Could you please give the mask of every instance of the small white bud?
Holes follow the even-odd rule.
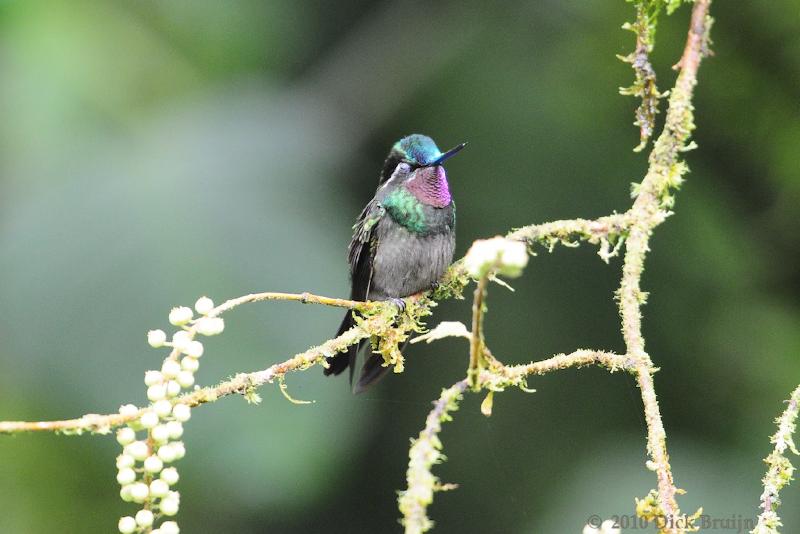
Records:
[[[163,463],[161,459],[157,456],[148,456],[144,461],[144,468],[146,472],[153,473],[157,473],[161,471],[163,467]]]
[[[152,481],[150,485],[149,492],[151,496],[157,498],[161,498],[165,496],[169,493],[169,487],[168,483],[161,479],[157,479]]]
[[[152,429],[150,434],[153,440],[158,443],[164,443],[168,441],[170,436],[169,428],[165,425],[158,425]]]
[[[188,331],[180,330],[173,335],[172,342],[174,348],[182,352],[183,352],[192,340],[192,336]]]
[[[181,367],[185,370],[193,373],[197,371],[199,367],[199,361],[193,357],[187,356],[182,359],[181,363]]]
[[[130,468],[124,468],[119,470],[116,478],[119,484],[123,486],[128,485],[132,483],[136,480],[136,474],[134,470]]]
[[[180,394],[181,390],[181,387],[179,383],[171,379],[167,384],[166,392],[168,397],[174,397]]]
[[[127,416],[132,416],[138,412],[138,408],[132,404],[127,404],[120,406],[119,411],[120,415]]]
[[[176,468],[172,467],[168,467],[161,471],[160,479],[167,483],[169,485],[173,485],[177,483],[179,479],[179,474]]]
[[[142,527],[148,527],[152,525],[154,520],[154,515],[152,511],[143,509],[136,512],[135,520],[138,525]]]
[[[170,379],[175,378],[180,371],[181,371],[181,367],[178,361],[171,359],[167,359],[163,362],[161,372],[164,377]]]
[[[175,459],[178,460],[182,459],[185,456],[186,452],[184,443],[180,441],[176,441],[178,442],[174,442],[169,446],[172,448],[175,455]]]
[[[119,444],[124,446],[129,444],[136,440],[136,433],[131,427],[125,427],[118,430],[117,433],[116,438]]]
[[[179,439],[183,434],[184,429],[182,423],[178,421],[170,421],[165,425],[168,431],[168,434],[171,439]]]
[[[157,383],[159,384],[154,384],[148,387],[147,394],[148,399],[154,402],[161,400],[165,398],[167,394],[167,386],[162,383]]]
[[[126,516],[119,519],[118,525],[118,529],[120,533],[125,534],[131,534],[135,532],[137,528],[136,522],[134,518],[130,516]]]
[[[179,534],[180,530],[178,524],[174,521],[165,521],[160,527],[161,534]]]
[[[140,503],[144,502],[147,498],[149,494],[149,489],[147,485],[142,482],[138,482],[130,485],[130,494],[132,498],[133,502]]]
[[[179,499],[172,497],[172,491],[171,494],[164,498],[161,502],[159,508],[163,515],[169,516],[173,516],[177,514],[179,509]]]
[[[474,278],[480,278],[493,269],[506,276],[515,277],[521,275],[523,268],[527,265],[528,259],[526,246],[523,242],[507,239],[503,237],[496,237],[491,239],[475,241],[468,251],[464,259],[464,266],[468,274]]]
[[[170,463],[175,460],[177,456],[176,451],[171,444],[166,444],[159,447],[157,452],[158,456],[161,460],[166,463]]]
[[[172,412],[175,419],[180,422],[185,422],[189,420],[191,416],[191,410],[189,406],[183,403],[179,403],[174,405]]]
[[[153,411],[146,411],[141,417],[139,421],[142,427],[148,429],[155,427],[159,421],[159,416]]]
[[[131,456],[138,461],[143,461],[148,455],[149,451],[148,447],[146,443],[142,441],[136,441],[128,445],[124,449],[125,453]]]
[[[159,384],[163,382],[163,376],[159,371],[151,370],[146,371],[144,381],[147,386],[151,386]]]
[[[198,299],[195,304],[195,309],[199,314],[204,315],[208,314],[214,307],[214,304],[212,300],[206,296],[203,296]]]
[[[200,317],[195,324],[195,330],[201,334],[206,336],[210,336],[220,334],[224,329],[224,322],[222,318],[218,317]]]
[[[590,524],[586,524],[582,530],[582,534],[599,534],[600,532],[599,528]]]
[[[166,333],[162,330],[158,329],[156,330],[150,330],[147,335],[147,339],[150,346],[154,348],[158,348],[163,347],[166,341]]]
[[[498,273],[513,277],[517,277],[521,275],[523,269],[527,266],[529,258],[526,245],[523,242],[511,240],[506,240],[504,248],[502,250],[501,267]]]
[[[116,463],[116,467],[119,469],[130,467],[133,467],[135,464],[135,459],[131,456],[127,454],[122,454],[117,456]]]
[[[124,485],[120,490],[120,497],[123,501],[128,502],[132,502],[133,498],[131,494],[131,485]]]
[[[181,307],[176,307],[171,310],[169,314],[169,322],[174,325],[179,326],[188,323],[192,319],[193,313],[191,309],[182,305]]]
[[[179,385],[183,388],[189,388],[195,383],[195,379],[193,373],[188,371],[181,371],[178,375],[176,379]]]
[[[196,358],[200,358],[204,352],[204,348],[203,344],[199,341],[196,340],[189,343],[186,348],[184,352],[189,356]]]
[[[172,403],[168,400],[164,399],[155,402],[152,406],[153,411],[160,417],[163,418],[169,416],[172,410]]]

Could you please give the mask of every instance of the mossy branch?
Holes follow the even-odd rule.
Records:
[[[430,471],[434,465],[443,461],[442,444],[439,436],[443,423],[452,420],[451,413],[457,409],[464,392],[470,390],[470,379],[463,379],[449,388],[443,390],[426,419],[425,427],[413,441],[409,451],[409,461],[406,479],[407,489],[399,493],[398,506],[403,515],[401,522],[407,534],[419,534],[429,531],[435,524],[427,517],[427,507],[432,503],[435,492],[454,488],[453,484],[444,484]],[[523,387],[525,377],[532,375],[542,375],[567,368],[599,365],[612,371],[621,370],[633,371],[634,363],[624,356],[602,351],[579,350],[569,354],[559,354],[548,359],[524,365],[503,367],[499,369],[482,369],[476,383],[492,392],[501,391],[507,387]]]
[[[229,300],[211,310],[206,316],[215,318],[243,304],[272,300],[280,300],[316,304],[360,310],[375,315],[361,326],[357,326],[337,337],[296,355],[290,359],[260,371],[237,374],[233,379],[222,382],[216,386],[199,389],[191,393],[180,396],[174,401],[193,407],[236,393],[242,394],[276,379],[291,371],[305,369],[315,364],[324,362],[326,358],[343,351],[349,346],[371,335],[371,329],[379,330],[378,323],[382,329],[385,320],[376,312],[384,310],[391,315],[395,310],[390,306],[376,302],[363,302],[327,297],[306,293],[298,294],[266,292],[247,295]],[[71,435],[79,435],[85,432],[107,434],[110,430],[141,418],[146,409],[141,407],[134,412],[102,415],[96,414],[87,414],[79,418],[65,420],[32,422],[24,421],[0,421],[0,433],[55,432]],[[168,358],[176,358],[179,352],[173,348]]]
[[[787,450],[796,455],[800,455],[793,438],[796,428],[796,423],[800,409],[800,385],[793,392],[787,402],[787,408],[776,420],[778,431],[772,436],[771,441],[774,445],[774,450],[763,460],[768,466],[768,470],[763,480],[764,489],[760,499],[760,507],[762,511],[758,518],[758,523],[750,534],[779,534],[778,528],[783,526],[777,511],[780,504],[779,492],[793,479],[794,467],[786,454]]]

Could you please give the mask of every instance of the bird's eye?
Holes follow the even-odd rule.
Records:
[[[404,162],[400,162],[397,166],[395,170],[395,173],[402,174],[408,174],[411,170],[411,166]]]

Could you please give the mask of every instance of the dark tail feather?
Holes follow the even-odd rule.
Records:
[[[324,376],[334,375],[338,375],[349,367],[350,369],[350,381],[352,382],[353,373],[355,365],[356,356],[361,345],[361,343],[350,346],[347,351],[338,354],[328,360],[329,367],[324,370]],[[352,316],[352,312],[348,311],[343,320],[336,335],[337,338],[356,324]]]
[[[357,394],[362,392],[385,376],[391,367],[383,365],[384,361],[382,355],[370,353],[362,367],[357,383],[353,386],[353,392]],[[346,369],[350,368],[350,382],[353,383],[353,377],[358,353],[369,343],[366,339],[361,342],[350,346],[347,351],[338,354],[328,360],[329,367],[323,370],[325,375],[339,375]],[[338,337],[355,325],[352,313],[348,311],[343,320],[336,335]],[[405,343],[401,348],[401,352],[405,348]]]
[[[352,390],[356,394],[361,393],[384,377],[392,367],[390,366],[384,366],[384,360],[382,355],[372,353],[367,358],[362,368],[358,381]],[[407,340],[400,348],[401,353],[408,344]]]
[[[353,388],[353,392],[357,394],[361,393],[384,377],[391,368],[390,366],[384,366],[384,360],[382,355],[378,354],[370,354],[362,367],[358,381]]]

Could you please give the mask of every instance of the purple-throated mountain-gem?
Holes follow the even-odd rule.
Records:
[[[465,147],[463,143],[446,152],[442,153],[430,137],[413,133],[395,143],[384,163],[376,193],[357,218],[348,251],[351,282],[351,300],[391,300],[403,308],[403,298],[432,288],[452,262],[455,245],[455,207],[450,191],[443,163]],[[368,354],[354,388],[354,393],[359,393],[381,378],[389,370],[380,354]],[[363,341],[330,359],[325,375],[339,374],[349,367],[351,383],[358,353],[369,343]],[[355,324],[352,313],[347,312],[336,336],[342,334]]]

